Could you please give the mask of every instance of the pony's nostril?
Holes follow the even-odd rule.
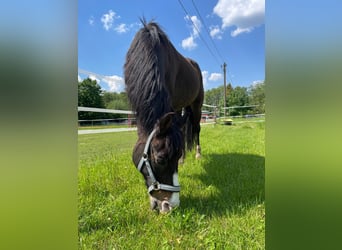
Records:
[[[162,204],[161,208],[161,212],[164,213],[170,212],[171,208],[170,203],[167,201],[163,201]]]

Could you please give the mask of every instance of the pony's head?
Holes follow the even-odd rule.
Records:
[[[181,124],[175,120],[177,120],[175,113],[167,113],[157,121],[152,132],[149,134],[144,136],[140,136],[133,152],[133,160],[137,168],[143,175],[150,198],[151,209],[156,209],[163,213],[171,211],[171,209],[179,205],[179,196],[180,188],[178,180],[178,162],[184,150],[184,143],[181,128]]]

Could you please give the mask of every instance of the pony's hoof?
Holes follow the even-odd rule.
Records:
[[[196,155],[196,159],[200,159],[201,158],[201,154],[197,153]]]

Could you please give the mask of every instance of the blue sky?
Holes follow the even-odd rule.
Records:
[[[225,61],[227,65],[227,82],[235,86],[243,86],[247,87],[256,82],[265,80],[265,27],[264,22],[265,0],[217,0],[213,1],[185,0],[150,0],[146,1],[134,0],[83,0],[78,2],[78,76],[79,80],[89,77],[97,80],[104,90],[109,91],[120,92],[124,90],[123,69],[126,53],[135,34],[141,27],[139,18],[143,16],[148,20],[153,19],[160,24],[176,48],[180,53],[197,61],[201,68],[206,90],[223,85],[223,72],[221,66]]]

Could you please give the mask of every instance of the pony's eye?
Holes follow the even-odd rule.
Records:
[[[160,143],[155,143],[153,146],[154,149],[159,151],[160,150],[164,148],[164,147],[163,143],[162,143],[158,142]]]

